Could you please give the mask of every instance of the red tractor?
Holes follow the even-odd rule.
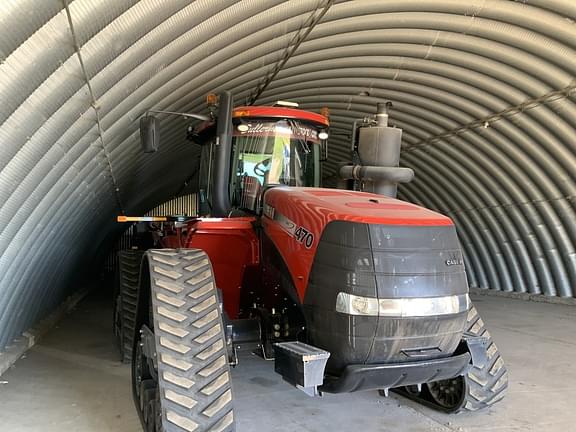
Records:
[[[238,350],[250,350],[275,361],[275,371],[309,395],[376,390],[387,396],[389,388],[446,412],[481,409],[501,399],[507,387],[507,374],[499,353],[469,299],[462,254],[451,219],[418,206],[375,193],[321,188],[321,161],[326,153],[329,122],[327,116],[286,106],[233,108],[232,96],[226,91],[219,96],[217,114],[208,117],[186,114],[204,120],[200,126],[188,129],[188,137],[201,147],[198,191],[200,218],[173,217],[154,218],[156,224],[148,232],[154,236],[154,248],[122,254],[118,313],[126,358],[132,356],[133,395],[145,431],[234,431],[233,396],[230,368],[238,363]],[[407,172],[396,168],[342,167],[354,183],[380,185],[390,192]],[[156,118],[148,114],[140,121],[144,150],[158,148]],[[387,126],[378,121],[365,121],[353,131],[357,137],[384,136]]]

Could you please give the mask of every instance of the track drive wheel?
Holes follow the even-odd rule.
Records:
[[[487,363],[482,367],[473,366],[465,376],[425,384],[423,391],[428,393],[428,398],[441,409],[449,412],[474,411],[491,406],[503,398],[508,386],[508,374],[500,353],[474,306],[468,312],[466,333],[475,336],[479,336],[489,339],[486,347]]]
[[[232,394],[230,370],[218,295],[209,258],[203,251],[194,249],[163,249],[147,251],[143,262],[137,321],[140,331],[134,346],[133,375],[133,394],[145,431],[180,432],[233,431],[235,427],[232,406]],[[155,380],[154,395],[143,393],[144,385],[150,379]]]
[[[127,250],[118,252],[118,286],[115,298],[114,329],[118,339],[123,362],[128,362],[131,360],[134,341],[135,326],[140,267],[141,262],[144,252],[140,250]]]

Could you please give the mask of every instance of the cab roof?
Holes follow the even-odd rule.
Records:
[[[328,127],[329,126],[329,122],[328,118],[320,114],[308,111],[293,108],[281,107],[259,106],[245,106],[241,107],[238,107],[233,110],[233,118],[249,117],[252,118],[256,117],[265,118],[283,118],[301,120],[312,122]]]

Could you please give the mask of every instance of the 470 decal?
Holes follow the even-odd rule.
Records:
[[[282,228],[291,236],[307,248],[311,248],[314,243],[314,234],[309,230],[301,226],[296,225],[294,222],[279,212],[275,211],[274,207],[267,205],[264,206],[264,215],[279,223]]]
[[[295,229],[295,230],[293,234],[296,240],[303,244],[308,248],[309,248],[313,245],[314,241],[314,235],[308,230],[303,227],[299,226]]]

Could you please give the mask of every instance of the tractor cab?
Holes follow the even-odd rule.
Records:
[[[225,176],[229,178],[228,187],[229,208],[255,214],[260,210],[262,193],[268,187],[279,185],[302,187],[319,187],[321,180],[320,162],[326,159],[328,131],[329,122],[325,112],[320,114],[282,106],[277,106],[241,107],[233,109],[231,117],[230,150],[226,166],[220,167],[216,161],[217,146],[221,145],[215,125],[202,125],[189,136],[192,140],[203,144],[199,175],[200,211],[202,215],[212,214],[215,191],[215,176]]]
[[[326,117],[314,113],[281,107],[245,107],[234,110],[233,119],[230,183],[231,204],[233,208],[257,212],[263,189],[268,186],[281,185],[304,187],[320,187],[320,160],[328,135],[327,131],[328,123]]]

